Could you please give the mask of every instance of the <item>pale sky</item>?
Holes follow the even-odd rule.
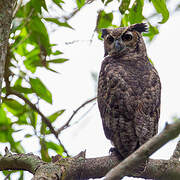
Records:
[[[71,115],[76,108],[89,99],[95,97],[95,83],[92,78],[91,72],[99,73],[104,52],[103,47],[103,42],[97,39],[97,34],[95,34],[91,45],[89,41],[90,40],[95,26],[97,14],[97,9],[101,9],[101,3],[96,3],[96,5],[93,4],[86,7],[70,21],[70,25],[74,27],[76,31],[59,28],[60,29],[51,34],[51,43],[57,43],[59,50],[65,52],[63,57],[71,59],[67,62],[59,65],[56,64],[52,67],[61,73],[60,74],[44,71],[44,69],[39,69],[37,73],[53,94],[53,106],[46,104],[43,100],[40,104],[40,110],[48,116],[57,110],[66,109],[66,111],[59,119],[56,124],[57,128],[61,126]],[[161,79],[162,87],[161,116],[159,126],[159,132],[163,129],[166,122],[171,123],[174,115],[180,116],[180,83],[178,79],[180,78],[180,61],[179,57],[180,51],[179,47],[180,37],[179,33],[180,27],[180,12],[172,16],[168,21],[168,22],[160,26],[160,33],[152,43],[147,45],[148,56],[152,59]],[[70,154],[75,155],[81,151],[86,149],[87,157],[95,157],[107,155],[111,144],[105,137],[102,127],[101,120],[97,106],[95,102],[88,105],[79,112],[74,118],[72,122],[73,124],[79,121],[79,122],[63,132],[60,138]],[[168,159],[171,155],[176,144],[172,141],[158,151],[153,156],[153,158],[157,158]],[[36,138],[30,138],[23,141],[23,143],[27,152],[35,152],[37,155],[38,142]],[[80,42],[66,45],[65,43],[74,41],[77,40]],[[34,139],[33,147],[28,144],[33,141],[31,140]],[[136,179],[134,178],[123,178],[125,180]],[[116,20],[119,21],[119,17],[116,13]],[[23,136],[16,135],[20,140]],[[52,151],[50,155],[55,155],[56,153]],[[32,178],[28,175],[27,180]],[[89,113],[85,113],[90,109],[91,109]],[[50,140],[55,140],[52,136]],[[171,2],[175,4],[175,0]]]

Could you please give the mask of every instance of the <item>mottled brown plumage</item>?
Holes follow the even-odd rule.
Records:
[[[147,30],[146,25],[143,23],[137,24],[128,27],[112,29],[102,29],[102,36],[104,39],[105,57],[103,61],[99,77],[98,88],[98,104],[106,137],[112,142],[116,149],[123,158],[125,158],[156,134],[158,129],[158,122],[160,114],[160,103],[161,89],[160,80],[157,72],[154,67],[149,61],[147,56],[146,49],[141,33]]]

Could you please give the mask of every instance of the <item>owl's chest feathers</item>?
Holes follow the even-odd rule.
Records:
[[[123,61],[107,60],[105,59],[102,66],[101,73],[101,77],[103,77],[102,81],[103,81],[102,85],[107,91],[107,87],[111,92],[116,91],[116,92],[125,91],[129,89],[127,88],[131,88],[132,92],[135,95],[141,95],[150,84],[149,85],[150,72],[152,69],[152,67],[150,63],[144,60],[134,60],[126,61],[128,60]]]

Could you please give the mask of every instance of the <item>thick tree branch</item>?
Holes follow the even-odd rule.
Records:
[[[39,157],[32,154],[31,153],[27,154],[11,154],[6,147],[6,154],[4,156],[0,157],[0,170],[24,170],[28,171],[33,174],[34,174],[37,168],[42,165],[46,163],[39,158]]]
[[[40,180],[40,178],[50,180],[54,179],[73,180],[84,180],[90,178],[97,178],[104,177],[107,172],[118,164],[120,164],[108,174],[107,173],[106,178],[112,179],[115,175],[116,179],[118,179],[123,176],[130,176],[137,177],[154,179],[159,180],[180,180],[180,162],[177,158],[172,158],[169,160],[156,160],[148,159],[145,170],[141,173],[137,173],[131,169],[141,162],[146,159],[154,152],[161,147],[170,140],[176,137],[180,132],[180,122],[177,122],[171,125],[166,125],[166,127],[160,134],[153,137],[152,139],[142,146],[134,153],[121,163],[115,153],[109,156],[94,158],[85,159],[85,152],[82,152],[78,155],[74,157],[68,158],[63,158],[58,155],[54,157],[52,162],[48,163],[44,162],[35,156],[34,158],[32,154],[20,154],[12,155],[6,151],[6,155],[0,158],[0,170],[14,169],[18,170],[21,169],[26,170],[34,174],[34,180]],[[121,168],[120,169],[117,174],[115,173],[117,168]]]
[[[177,122],[171,125],[166,124],[166,126],[164,130],[159,134],[155,136],[142,146],[136,151],[128,157],[116,167],[111,170],[105,177],[105,180],[118,180],[125,176],[129,175],[130,172],[131,174],[132,169],[142,162],[143,162],[148,159],[148,157],[164,145],[169,141],[177,137],[180,133],[180,121]]]
[[[4,69],[6,58],[8,46],[8,42],[10,31],[11,24],[12,20],[14,4],[15,4],[17,0],[1,0],[0,3],[0,105],[1,103],[1,94],[3,78],[4,73]]]
[[[175,149],[171,158],[173,159],[174,158],[178,160],[179,160],[180,156],[180,139],[177,144]]]

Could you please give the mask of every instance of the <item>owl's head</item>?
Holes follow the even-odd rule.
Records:
[[[141,23],[139,24],[135,24],[128,27],[102,29],[102,37],[104,40],[104,44],[105,54],[104,56],[110,55],[111,56],[119,56],[130,55],[139,56],[146,55],[146,48],[141,34],[142,32],[146,32],[148,29],[145,23]]]

